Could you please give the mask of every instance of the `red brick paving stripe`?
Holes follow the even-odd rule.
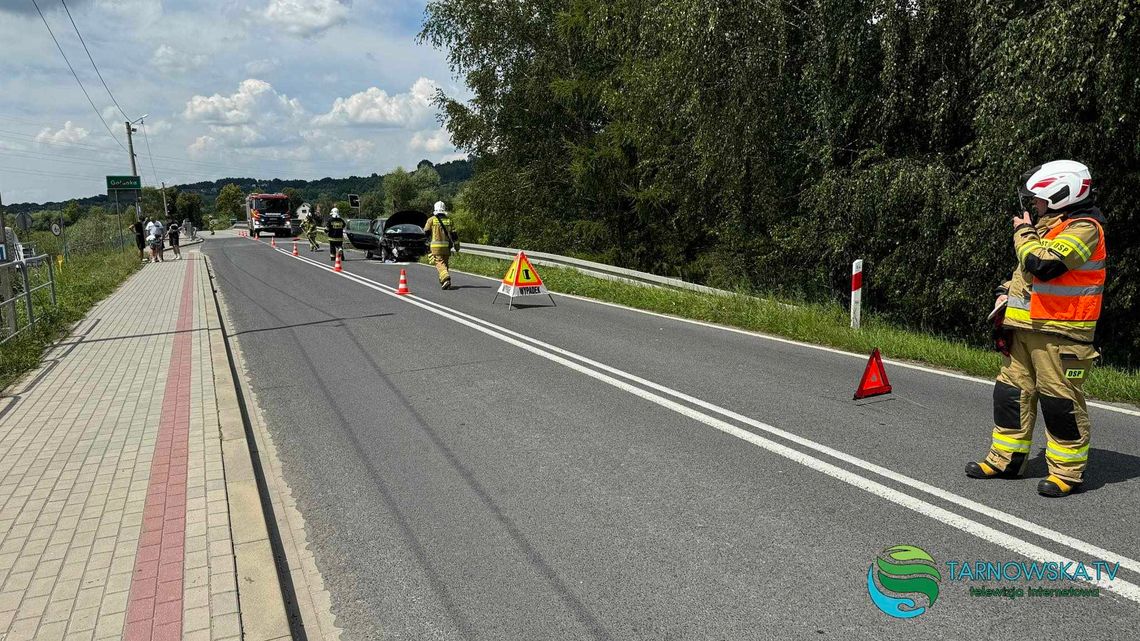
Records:
[[[192,330],[194,307],[194,264],[187,262],[176,329],[162,404],[159,428],[152,460],[142,526],[130,589],[123,638],[129,641],[149,641],[180,638],[182,630],[184,555],[190,400],[190,381],[192,365]]]

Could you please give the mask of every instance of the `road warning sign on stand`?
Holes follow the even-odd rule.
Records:
[[[879,349],[875,348],[868,362],[860,383],[854,395],[854,400],[891,393],[892,389],[886,374]]]
[[[539,275],[523,251],[520,251],[510,266],[496,294],[493,305],[499,295],[506,295],[509,299],[509,309],[513,309],[513,298],[522,296],[547,295],[555,306],[554,300],[544,285]]]

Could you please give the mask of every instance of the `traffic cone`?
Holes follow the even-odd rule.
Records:
[[[343,271],[342,268],[342,252],[338,251],[336,255],[333,272],[339,272]]]
[[[276,244],[275,240],[276,236],[272,236],[271,239],[271,247],[276,248]]]
[[[407,281],[406,270],[401,268],[398,289],[396,290],[396,294],[401,295],[406,295],[411,294]]]
[[[298,256],[299,254],[297,246],[297,241],[295,238],[293,241],[292,254],[292,256]]]

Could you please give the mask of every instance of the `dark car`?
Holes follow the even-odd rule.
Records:
[[[357,249],[365,251],[367,258],[377,257],[382,260],[409,261],[416,261],[428,251],[427,239],[423,227],[427,219],[427,214],[413,210],[404,210],[396,213],[389,217],[372,220],[364,219],[351,219],[347,221],[346,232],[349,243]]]

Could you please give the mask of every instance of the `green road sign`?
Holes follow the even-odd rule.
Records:
[[[108,191],[127,190],[141,190],[141,178],[137,176],[107,176],[106,179]]]

